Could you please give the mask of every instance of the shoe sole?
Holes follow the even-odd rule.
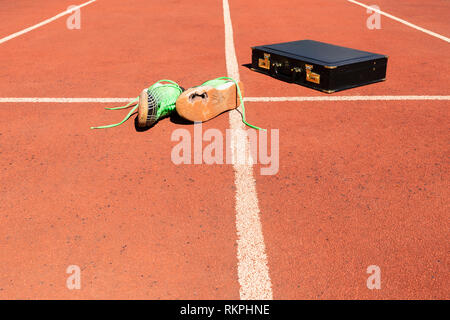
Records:
[[[234,109],[240,105],[240,101],[235,83],[230,82],[231,85],[225,86],[222,89],[209,86],[201,86],[188,89],[179,96],[176,102],[176,109],[178,114],[185,119],[195,122],[204,122],[213,118],[226,111]],[[241,82],[238,82],[240,89],[243,97],[243,86]]]
[[[139,127],[144,127],[149,126],[149,124],[147,120],[148,112],[148,96],[147,89],[144,89],[141,93],[139,97],[138,116],[137,118]]]

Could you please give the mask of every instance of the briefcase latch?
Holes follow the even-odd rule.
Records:
[[[258,64],[259,67],[262,68],[269,70],[270,68],[270,54],[264,53],[264,59],[261,59],[260,57]]]
[[[311,65],[306,64],[305,66],[306,72],[306,80],[317,84],[320,84],[320,75],[316,73],[312,72],[313,66]]]

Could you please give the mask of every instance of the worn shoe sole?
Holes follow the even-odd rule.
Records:
[[[228,82],[217,87],[208,86],[208,85],[191,88],[183,92],[178,98],[176,102],[176,111],[181,117],[194,122],[202,122],[207,121],[226,111],[237,108],[240,104],[240,100],[237,91],[236,85],[232,82]],[[243,86],[241,82],[238,83],[243,97]]]
[[[150,125],[151,124],[148,120],[148,112],[149,114],[148,105],[148,96],[147,89],[144,89],[141,93],[139,97],[138,116],[137,118],[139,127],[145,127]]]

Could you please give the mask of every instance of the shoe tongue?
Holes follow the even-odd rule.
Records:
[[[162,84],[161,83],[157,83],[152,86],[154,88],[162,86]]]

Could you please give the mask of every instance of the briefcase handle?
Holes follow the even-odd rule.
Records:
[[[271,75],[277,78],[290,82],[295,82],[297,78],[297,75],[300,75],[302,71],[302,69],[298,67],[295,67],[291,69],[292,73],[291,77],[279,72],[279,67],[283,66],[280,64],[282,63],[273,63],[272,66],[271,71]]]

